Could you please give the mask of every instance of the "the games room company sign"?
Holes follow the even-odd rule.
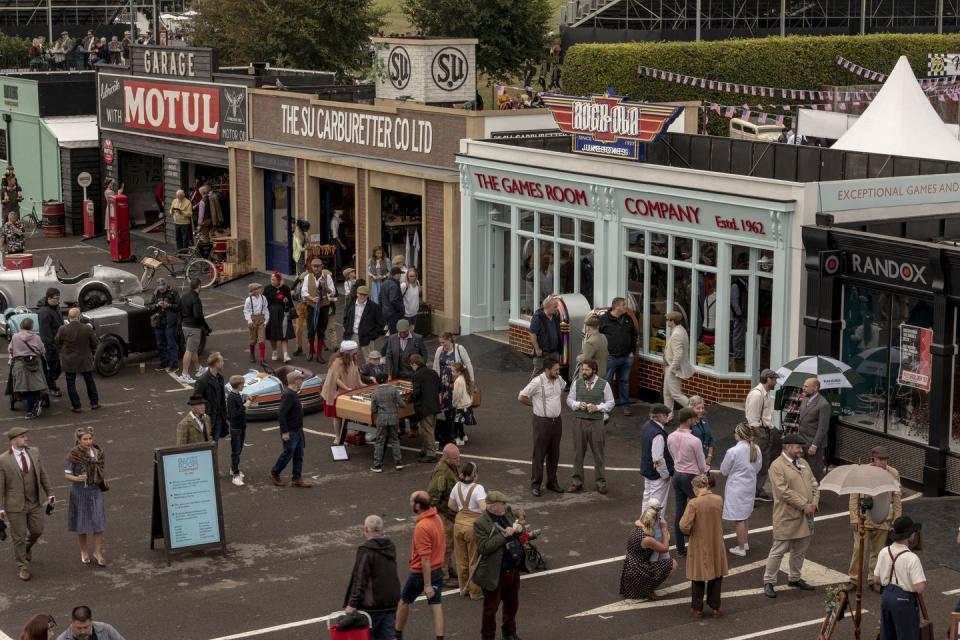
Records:
[[[100,129],[218,146],[247,139],[247,109],[246,90],[243,86],[146,78],[100,73],[98,77],[98,121]]]

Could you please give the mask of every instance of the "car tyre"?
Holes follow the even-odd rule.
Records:
[[[97,284],[86,286],[80,293],[78,303],[80,307],[81,311],[87,311],[107,305],[112,302],[112,297],[109,291],[103,285]]]
[[[108,336],[100,341],[94,356],[95,367],[98,374],[104,377],[111,377],[117,374],[123,366],[124,358],[124,351],[123,347],[118,339],[112,336]]]

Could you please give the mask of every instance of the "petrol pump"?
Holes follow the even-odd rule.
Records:
[[[107,194],[107,236],[109,241],[111,258],[115,262],[128,262],[131,258],[131,241],[129,221],[129,203],[128,198],[121,190],[120,194]]]

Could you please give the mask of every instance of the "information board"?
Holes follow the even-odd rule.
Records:
[[[225,542],[221,498],[218,479],[216,448],[210,444],[155,449],[153,540],[163,537],[168,555],[174,552],[185,552],[219,547],[225,552]]]

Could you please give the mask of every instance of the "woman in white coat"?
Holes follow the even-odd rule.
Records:
[[[738,545],[729,549],[730,553],[739,556],[745,556],[749,548],[748,538],[749,518],[753,511],[757,479],[762,463],[762,457],[759,447],[753,443],[750,428],[745,422],[736,426],[735,435],[738,444],[726,452],[720,468],[721,472],[726,478],[722,515],[723,519],[734,521]]]

